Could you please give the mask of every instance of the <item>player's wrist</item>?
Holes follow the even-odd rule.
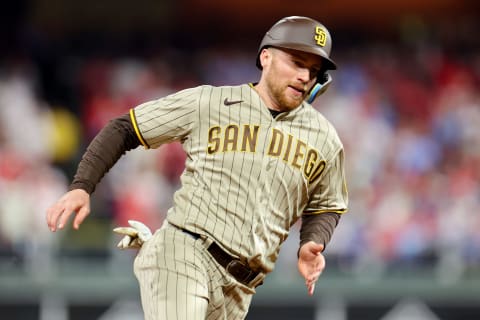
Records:
[[[72,191],[78,189],[84,190],[87,194],[91,195],[95,189],[95,186],[90,183],[83,181],[79,181],[75,180],[69,185],[68,190],[68,191]]]

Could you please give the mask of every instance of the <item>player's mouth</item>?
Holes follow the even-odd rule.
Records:
[[[305,92],[304,88],[299,86],[294,86],[290,85],[288,86],[291,90],[290,91],[292,92],[294,96],[302,96],[306,93]]]

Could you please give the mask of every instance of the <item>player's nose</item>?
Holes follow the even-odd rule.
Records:
[[[298,68],[297,73],[297,79],[303,83],[306,83],[310,81],[311,79],[311,73],[309,69],[307,68]]]

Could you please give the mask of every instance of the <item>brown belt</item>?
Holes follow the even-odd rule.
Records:
[[[247,265],[240,260],[231,256],[226,252],[218,245],[214,242],[211,243],[207,249],[217,262],[238,281],[244,285],[249,286],[250,282],[256,278],[260,273],[254,271]],[[191,236],[195,239],[199,239],[200,235],[185,229],[180,228],[183,232]],[[256,285],[257,286],[261,284],[261,282]]]

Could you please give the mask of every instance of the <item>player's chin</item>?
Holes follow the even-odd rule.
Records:
[[[286,93],[278,97],[278,104],[282,107],[283,111],[290,111],[296,108],[303,102],[304,96],[296,94]]]
[[[302,95],[295,95],[293,96],[288,96],[285,100],[285,106],[290,110],[292,110],[296,108],[303,102],[304,98],[304,96]]]

